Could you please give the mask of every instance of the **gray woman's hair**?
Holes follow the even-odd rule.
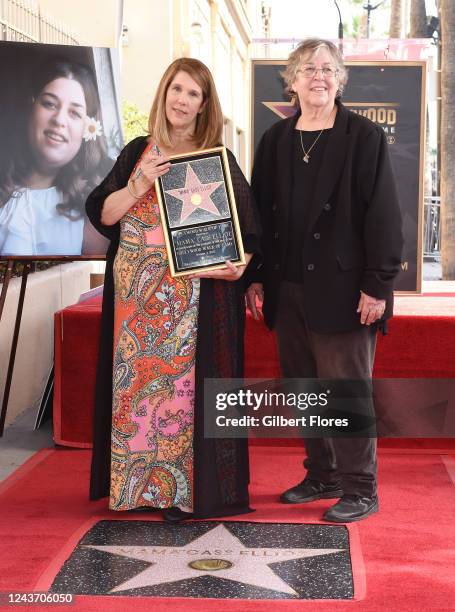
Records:
[[[291,86],[296,78],[297,73],[304,60],[310,60],[319,49],[324,48],[328,51],[331,56],[336,67],[339,72],[339,86],[336,97],[340,98],[344,90],[348,77],[348,72],[343,62],[342,56],[337,46],[330,41],[324,39],[312,38],[304,40],[293,50],[289,56],[286,68],[281,74],[285,81],[286,86],[285,91],[292,97],[296,96]]]

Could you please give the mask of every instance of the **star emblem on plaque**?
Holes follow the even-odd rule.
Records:
[[[204,211],[219,217],[220,213],[211,196],[224,182],[219,181],[208,183],[202,183],[196,174],[190,163],[185,165],[186,174],[184,187],[168,190],[164,192],[182,201],[182,207],[179,221],[182,225],[192,215],[197,211]]]
[[[171,273],[174,277],[206,269],[222,268],[226,259],[239,266],[245,263],[243,247],[230,174],[226,148],[218,147],[187,154],[170,157],[171,166],[169,172],[158,179],[155,184],[159,202]]]

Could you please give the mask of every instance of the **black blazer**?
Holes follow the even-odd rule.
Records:
[[[400,268],[403,241],[398,197],[384,131],[366,118],[350,111],[337,101],[338,109],[334,126],[330,133],[310,206],[302,252],[304,295],[304,309],[309,329],[322,333],[336,333],[361,328],[359,315],[356,311],[361,290],[367,294],[387,301],[384,319],[390,318],[393,311],[393,281]],[[257,270],[250,273],[249,280],[263,282],[265,295],[263,310],[266,323],[270,328],[274,326],[279,288],[282,277],[289,232],[289,211],[292,189],[292,171],[293,133],[300,113],[273,125],[262,137],[255,156],[252,178],[252,187],[259,207],[263,228],[262,247],[263,259]]]

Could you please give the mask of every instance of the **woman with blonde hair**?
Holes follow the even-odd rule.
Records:
[[[223,118],[213,79],[207,67],[196,59],[182,58],[173,62],[165,72],[158,87],[149,117],[149,136],[136,138],[121,153],[112,171],[87,200],[87,213],[95,227],[112,241],[108,250],[103,305],[103,315],[97,383],[93,456],[90,493],[92,500],[110,494],[110,509],[121,511],[143,508],[163,510],[165,520],[175,522],[192,516],[203,517],[223,516],[249,512],[248,485],[248,454],[246,441],[205,439],[203,431],[203,384],[205,378],[241,377],[243,368],[244,299],[241,278],[245,266],[235,267],[228,261],[224,269],[176,278],[171,277],[155,189],[154,180],[168,172],[170,156],[221,145]],[[258,232],[250,189],[232,154],[227,152],[247,261],[257,249]]]

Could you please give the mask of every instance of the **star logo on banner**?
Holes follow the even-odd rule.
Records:
[[[273,590],[279,592],[299,596],[297,592],[273,571],[271,565],[279,562],[332,554],[344,551],[344,549],[296,548],[247,548],[223,524],[218,526],[184,546],[178,547],[154,546],[131,546],[87,545],[83,547],[138,560],[149,562],[150,566],[132,578],[118,585],[109,592],[113,593],[205,576],[217,577],[249,585]]]
[[[287,118],[292,116],[296,113],[298,106],[293,102],[279,102],[261,102],[265,106],[275,114],[281,119]]]
[[[191,215],[195,210],[200,209],[214,214],[220,217],[220,213],[210,196],[223,182],[201,183],[200,181],[189,163],[187,167],[184,187],[164,191],[183,202],[180,220],[180,224]]]

